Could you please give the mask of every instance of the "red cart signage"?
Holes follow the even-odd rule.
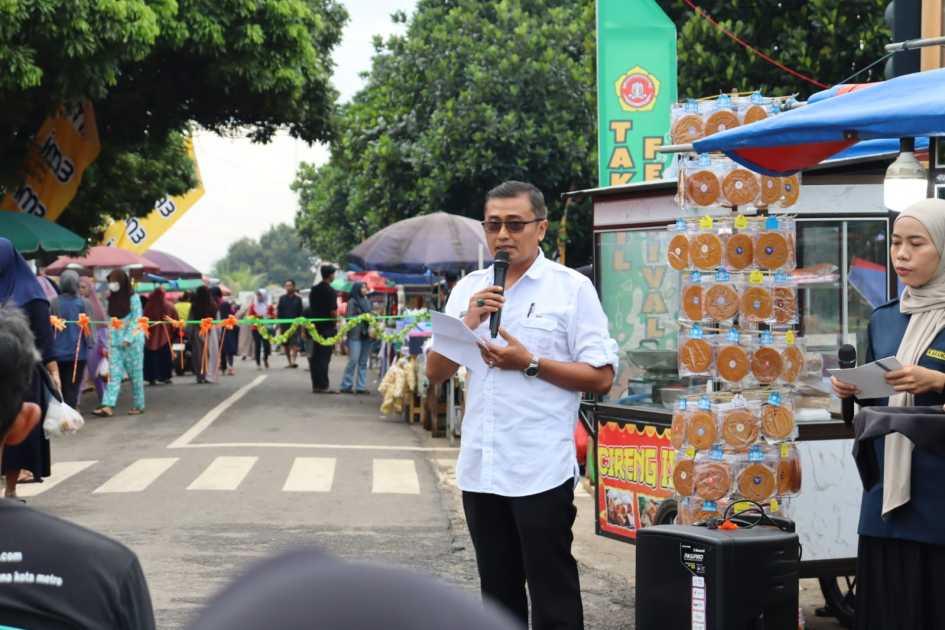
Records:
[[[598,509],[597,527],[598,533],[626,540],[635,540],[638,528],[652,525],[661,501],[674,495],[672,473],[676,454],[670,442],[670,429],[648,425],[639,428],[631,422],[622,426],[615,422],[599,422],[596,443],[598,484],[596,493]]]

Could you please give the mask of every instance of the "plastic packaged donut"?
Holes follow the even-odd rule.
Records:
[[[717,322],[731,322],[737,317],[739,308],[739,296],[736,286],[729,273],[725,271],[719,271],[705,287],[702,299],[703,313],[707,319]]]
[[[737,395],[731,402],[719,404],[717,409],[723,446],[726,450],[739,451],[746,451],[757,442],[760,436],[760,418],[761,406],[758,401],[748,401]]]
[[[722,262],[723,245],[720,237],[714,230],[705,230],[697,233],[690,238],[689,252],[692,263],[695,268],[706,271],[713,271],[719,268]]]
[[[685,445],[686,441],[686,430],[688,423],[688,417],[690,413],[686,397],[681,397],[674,406],[674,410],[670,432],[670,439],[674,448],[679,449]]]
[[[698,454],[695,459],[694,470],[694,494],[706,501],[718,501],[729,496],[732,490],[733,478],[733,472],[732,465],[734,460],[723,455],[721,449],[716,449],[707,454]]]
[[[702,275],[698,272],[692,272],[685,275],[683,279],[683,285],[680,304],[682,317],[690,321],[697,322],[701,321],[705,318],[704,303],[704,295],[705,287],[701,282]]]
[[[754,261],[758,268],[768,271],[791,271],[796,267],[795,246],[795,227],[793,219],[786,217],[779,217],[769,216],[764,218],[762,228],[756,235],[754,246]]]
[[[801,184],[799,175],[790,176],[782,178],[782,194],[780,200],[781,207],[786,208],[793,206],[797,203],[800,193],[800,188]]]
[[[747,277],[747,283],[739,284],[740,296],[739,310],[740,324],[749,323],[773,323],[773,287],[771,281],[758,271],[754,271]]]
[[[737,328],[733,328],[723,335],[720,335],[718,345],[716,349],[716,372],[722,380],[733,385],[742,386],[749,382],[750,370],[750,358],[749,349],[745,342],[747,335],[740,334]]]
[[[759,176],[748,169],[736,167],[726,173],[722,179],[721,187],[723,199],[726,205],[735,206],[754,206],[759,198],[761,189]]]
[[[764,503],[776,495],[778,487],[776,460],[760,446],[751,448],[747,455],[739,457],[736,467],[735,480],[737,495],[759,503]]]
[[[780,349],[774,345],[773,335],[768,331],[764,331],[761,335],[759,342],[752,350],[750,362],[750,367],[752,375],[759,384],[768,385],[775,383],[782,375],[784,365]]]
[[[746,217],[738,214],[735,219],[733,232],[725,236],[725,245],[724,268],[730,271],[741,271],[749,269],[753,265],[754,249],[754,236],[748,228],[749,223]]]
[[[670,134],[673,144],[686,144],[702,138],[704,134],[704,121],[698,101],[690,100],[685,103],[675,104],[671,111],[671,121]]]
[[[670,230],[671,236],[667,245],[667,263],[674,269],[678,271],[683,271],[690,267],[689,252],[689,237],[684,223],[682,231],[675,226]]]
[[[763,175],[760,180],[760,195],[759,206],[766,207],[776,204],[781,200],[783,193],[782,178]]]
[[[680,337],[678,352],[680,376],[711,376],[714,355],[713,348],[706,337],[701,326],[697,324],[692,324],[685,336]]]
[[[697,451],[708,450],[718,441],[718,428],[717,419],[710,401],[707,397],[702,397],[687,415],[686,441],[689,446]]]
[[[795,385],[805,372],[806,366],[806,355],[801,345],[802,341],[798,339],[793,331],[789,331],[783,335],[783,346],[781,346],[781,355],[783,367],[779,381],[787,385]]]
[[[799,453],[795,445],[788,443],[777,445],[778,452],[777,475],[778,488],[777,493],[781,496],[792,496],[800,493],[802,485],[802,471]]]
[[[686,451],[680,451],[677,456],[673,471],[673,482],[675,493],[682,497],[688,497],[692,495],[694,491],[694,458],[687,456]]]
[[[709,136],[719,132],[738,127],[741,123],[737,115],[736,107],[729,96],[722,94],[711,106],[705,117],[704,130],[705,136]]]
[[[685,525],[693,525],[702,524],[713,518],[720,519],[731,502],[726,499],[722,499],[718,501],[708,501],[694,496],[682,498],[679,502],[677,512],[676,524]]]
[[[762,434],[769,442],[774,443],[793,440],[797,434],[797,430],[792,397],[786,392],[780,391],[772,391],[762,405]]]
[[[782,272],[777,272],[774,277],[773,300],[773,314],[774,324],[778,326],[789,326],[798,323],[798,302],[797,285],[790,276]]]

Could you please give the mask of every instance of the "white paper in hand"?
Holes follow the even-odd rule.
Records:
[[[481,340],[462,320],[439,312],[431,312],[431,320],[433,331],[433,337],[432,350],[458,364],[465,366],[469,369],[485,369],[485,364],[480,353]]]
[[[890,356],[856,368],[844,369],[831,369],[827,371],[839,380],[856,386],[859,390],[856,396],[862,400],[888,397],[894,394],[895,390],[885,379],[885,374],[890,371],[901,369],[901,365],[895,356]]]

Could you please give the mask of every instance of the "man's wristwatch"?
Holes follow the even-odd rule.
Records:
[[[524,374],[529,377],[536,377],[539,372],[539,360],[536,356],[532,356],[527,367],[523,371]]]

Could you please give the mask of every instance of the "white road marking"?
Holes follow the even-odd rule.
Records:
[[[202,418],[183,434],[173,441],[167,448],[179,448],[186,447],[204,431],[221,415],[230,407],[237,402],[247,393],[266,379],[266,375],[260,375],[252,381],[238,390],[211,410]]]
[[[413,459],[373,459],[373,479],[372,492],[376,494],[420,494],[419,482],[415,465]]]
[[[89,461],[69,461],[53,463],[51,467],[51,476],[45,479],[43,483],[18,484],[17,489],[17,495],[21,497],[31,497],[36,496],[50,490],[64,481],[97,463],[98,459]]]
[[[203,473],[188,486],[187,490],[236,490],[241,483],[256,463],[259,457],[220,456],[213,460]]]
[[[108,493],[117,493],[140,492],[146,489],[159,477],[178,461],[178,458],[144,458],[134,462],[93,491],[93,494]]]
[[[332,444],[310,443],[249,442],[224,442],[222,443],[174,444],[167,448],[265,448],[298,449],[347,450],[364,450],[412,452],[435,453],[439,452],[446,453],[460,451],[454,447],[430,447],[383,445]]]
[[[297,457],[294,461],[293,465],[282,489],[285,492],[329,492],[332,487],[336,463],[336,458]]]

